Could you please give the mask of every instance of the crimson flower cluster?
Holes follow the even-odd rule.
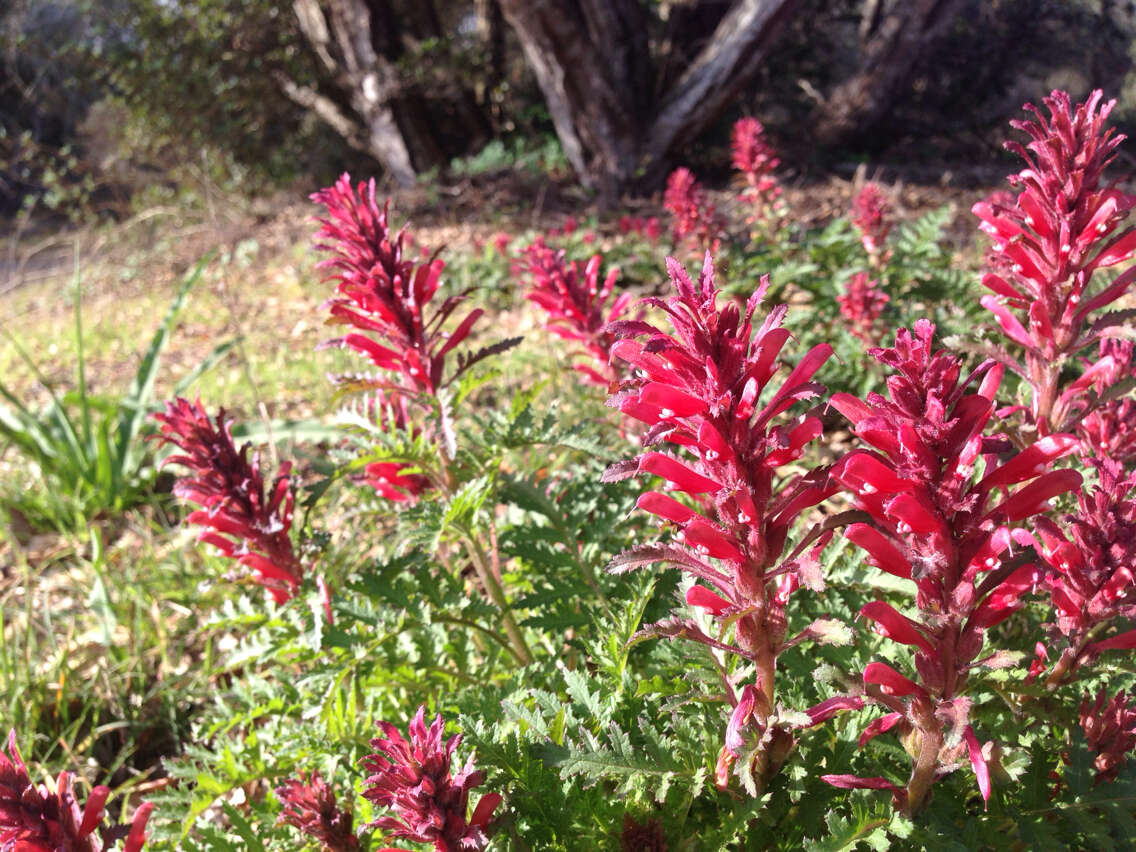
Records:
[[[745,178],[746,186],[741,199],[755,209],[750,221],[767,218],[769,214],[774,212],[773,205],[782,193],[781,186],[773,172],[781,162],[772,147],[765,138],[763,125],[757,118],[745,117],[734,123],[731,136],[733,165]]]
[[[899,330],[894,348],[869,350],[871,355],[894,371],[887,381],[888,397],[873,393],[864,401],[845,393],[834,394],[832,403],[852,424],[854,433],[872,449],[853,451],[836,465],[832,476],[848,490],[867,519],[847,526],[845,537],[866,551],[876,568],[914,583],[914,610],[907,616],[882,599],[867,603],[859,612],[882,635],[913,650],[911,678],[882,662],[869,663],[862,675],[866,695],[889,711],[864,730],[860,743],[895,727],[912,758],[912,773],[905,789],[886,779],[827,776],[836,786],[890,789],[899,807],[912,813],[924,805],[933,782],[952,767],[960,741],[965,744],[984,799],[989,796],[989,775],[981,746],[969,722],[968,678],[974,667],[1003,665],[1000,654],[981,657],[985,633],[1023,605],[1023,595],[1035,585],[1040,571],[1027,561],[1032,536],[1014,526],[1047,510],[1050,499],[1080,486],[1081,475],[1072,470],[1047,471],[1052,462],[1076,450],[1077,438],[1054,434],[1007,458],[1008,441],[983,435],[994,411],[993,399],[1002,371],[989,361],[964,378],[959,358],[932,348],[933,324],[922,319],[912,331]],[[974,475],[977,463],[983,462],[981,479]]]
[[[875,183],[869,182],[864,184],[853,198],[851,220],[860,232],[862,244],[866,252],[876,261],[886,260],[887,254],[884,250],[886,239],[892,227],[891,214],[891,203],[881,188]]]
[[[1027,145],[1009,141],[1005,147],[1023,157],[1027,167],[1008,179],[1020,191],[1012,204],[980,202],[972,208],[993,243],[983,284],[994,293],[983,298],[981,303],[992,312],[1004,334],[1024,351],[1024,361],[1000,356],[1003,364],[1023,377],[1031,392],[1029,420],[1043,434],[1070,429],[1086,409],[1088,380],[1061,391],[1061,373],[1071,358],[1095,345],[1119,319],[1092,316],[1123,296],[1136,276],[1136,267],[1129,268],[1099,290],[1092,285],[1095,272],[1129,261],[1136,253],[1136,227],[1118,230],[1136,203],[1136,198],[1112,186],[1102,187],[1102,174],[1124,137],[1104,123],[1116,101],[1103,103],[1099,89],[1074,108],[1067,92],[1055,91],[1043,102],[1051,116],[1047,119],[1033,105],[1026,105],[1037,119],[1011,123],[1031,138]]]
[[[352,813],[339,808],[334,791],[328,786],[318,772],[314,772],[308,777],[302,775],[298,778],[287,779],[275,792],[284,807],[277,819],[278,825],[291,825],[321,843],[326,852],[354,852],[360,848],[359,841],[354,832]]]
[[[200,403],[179,398],[166,404],[165,412],[154,415],[161,425],[160,441],[177,446],[183,452],[169,456],[163,464],[180,464],[193,472],[177,481],[173,493],[202,507],[189,515],[187,520],[204,528],[197,538],[218,548],[223,554],[254,573],[257,583],[264,587],[278,604],[289,600],[300,587],[304,570],[289,538],[294,499],[291,487],[291,463],[283,462],[267,492],[257,453],[249,461],[249,444],[237,450],[223,408],[212,421]]]
[[[681,167],[672,172],[667,180],[664,195],[664,206],[674,217],[673,231],[676,244],[690,239],[707,251],[716,252],[721,242],[724,226],[713,205],[707,198],[703,188],[689,169]]]
[[[487,830],[494,811],[503,798],[497,793],[483,794],[472,814],[467,820],[469,793],[484,782],[484,774],[475,769],[471,758],[455,775],[451,771],[452,755],[462,739],[460,734],[444,740],[444,720],[439,714],[427,729],[424,721],[425,709],[422,705],[408,728],[409,741],[389,722],[378,722],[383,735],[370,741],[376,752],[363,759],[363,767],[373,774],[367,779],[364,797],[395,812],[393,816],[380,817],[369,825],[390,832],[393,837],[423,843],[433,843],[437,852],[476,852],[485,848],[489,840]]]
[[[1136,749],[1136,708],[1123,690],[1109,700],[1103,687],[1093,701],[1087,694],[1079,707],[1079,720],[1089,746],[1096,754],[1093,765],[1097,771],[1095,783],[1099,784],[1116,778],[1131,752]]]
[[[1100,342],[1097,361],[1090,365],[1079,381],[1083,383],[1088,375],[1100,402],[1076,423],[1077,434],[1082,438],[1082,454],[1112,459],[1128,467],[1136,463],[1136,401],[1130,393],[1117,398],[1107,398],[1105,394],[1123,382],[1136,380],[1136,361],[1133,342],[1103,337]]]
[[[624,235],[632,233],[653,243],[657,242],[662,234],[662,229],[657,217],[644,218],[640,217],[632,217],[624,215],[620,217],[618,225],[620,233]]]
[[[1037,518],[1034,523],[1038,541],[1035,549],[1051,570],[1042,581],[1050,593],[1056,616],[1056,630],[1065,640],[1065,646],[1046,682],[1054,688],[1067,680],[1081,666],[1095,659],[1101,652],[1112,649],[1136,649],[1136,628],[1105,638],[1099,638],[1102,628],[1121,619],[1136,619],[1136,472],[1126,472],[1118,462],[1108,458],[1090,461],[1098,472],[1098,485],[1078,495],[1078,511],[1064,518],[1068,536],[1049,518]]]
[[[604,329],[622,316],[633,298],[629,292],[612,299],[619,270],[612,268],[600,284],[601,256],[597,254],[589,260],[582,274],[576,261],[566,262],[564,252],[555,250],[539,238],[523,251],[523,268],[532,283],[525,297],[542,308],[548,316],[545,328],[554,335],[581,345],[595,364],[574,363],[573,367],[589,382],[606,388],[617,377],[610,363],[611,335]]]
[[[448,298],[427,317],[428,305],[437,292],[444,263],[438,259],[418,263],[404,252],[405,233],[402,229],[392,236],[388,223],[389,199],[381,209],[376,202],[374,179],[353,189],[346,173],[335,184],[312,195],[312,200],[326,207],[328,217],[321,219],[316,246],[332,255],[318,265],[329,270],[328,280],[335,282],[338,295],[325,304],[331,314],[330,323],[346,324],[357,330],[323,345],[348,347],[369,358],[376,368],[396,374],[398,383],[376,381],[373,385],[407,393],[435,394],[444,383],[446,356],[467,337],[483,310],[473,309],[449,335],[440,328],[464,300],[462,296]]]
[[[650,426],[642,441],[648,447],[670,443],[672,451],[651,450],[607,470],[608,481],[645,473],[663,478],[665,490],[642,493],[636,505],[677,528],[676,544],[644,544],[615,558],[611,570],[620,571],[659,562],[670,563],[700,582],[688,588],[686,602],[719,618],[719,637],[708,636],[694,621],[678,617],[652,626],[652,633],[693,640],[754,662],[757,682],[744,686],[740,699],[732,682],[725,680],[726,697],[735,710],[720,767],[720,784],[737,756],[752,753],[752,778],[759,783],[775,772],[794,742],[785,728],[773,724],[776,657],[789,646],[817,634],[817,625],[790,638],[786,610],[789,598],[803,584],[815,590],[824,586],[816,556],[831,533],[814,532],[786,553],[788,534],[801,515],[835,491],[823,469],[791,474],[783,469],[800,458],[806,445],[822,433],[817,416],[779,417],[796,404],[824,392],[811,378],[833,352],[827,343],[812,348],[780,382],[774,383],[782,348],[791,335],[781,325],[787,308],[775,307],[758,327],[754,317],[768,284],[767,277],[742,310],[734,301],[719,307],[712,259],[708,253],[697,285],[673,257],[666,261],[676,295],[643,300],[667,314],[672,333],[641,321],[616,322],[610,330],[619,337],[611,353],[635,368],[635,374],[608,403]],[[693,507],[666,492],[687,494]]]
[[[878,279],[871,279],[865,272],[856,272],[845,283],[844,292],[837,297],[841,312],[851,333],[864,342],[870,344],[878,344],[881,333],[877,323],[891,298],[880,288]]]
[[[17,852],[102,852],[124,838],[121,852],[141,852],[147,839],[145,828],[153,808],[151,803],[139,804],[129,825],[103,826],[104,806],[110,795],[110,789],[101,785],[93,788],[84,807],[80,807],[74,792],[71,772],[62,771],[56,781],[54,792],[49,792],[46,786],[33,784],[19,753],[13,729],[8,736],[7,754],[0,749],[0,850]]]

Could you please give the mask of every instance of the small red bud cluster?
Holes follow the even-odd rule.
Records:
[[[6,754],[0,749],[0,849],[13,852],[101,852],[114,848],[126,852],[141,852],[147,840],[145,829],[153,808],[151,802],[138,805],[130,824],[119,826],[104,826],[104,806],[110,795],[110,789],[100,785],[92,789],[85,805],[81,808],[75,794],[72,774],[66,771],[61,772],[51,792],[45,785],[34,785],[19,754],[13,729],[9,734]]]
[[[872,345],[878,344],[882,333],[877,323],[891,298],[880,288],[878,280],[869,278],[868,273],[858,272],[852,275],[845,284],[844,292],[837,297],[841,314],[844,318],[849,331],[863,342]]]
[[[886,261],[891,252],[886,249],[886,239],[892,227],[891,215],[892,207],[889,199],[877,184],[870,182],[863,185],[853,198],[851,220],[860,232],[862,245],[876,266]]]
[[[835,466],[832,476],[846,488],[867,520],[847,526],[845,537],[866,551],[875,567],[911,583],[915,609],[905,615],[882,599],[868,603],[859,612],[881,635],[912,649],[912,678],[881,662],[869,663],[862,675],[866,695],[890,711],[865,729],[860,743],[896,727],[912,759],[912,774],[905,788],[881,778],[827,777],[836,786],[890,789],[899,807],[908,813],[920,810],[943,767],[953,763],[955,743],[964,741],[984,799],[990,795],[989,776],[983,751],[969,722],[968,678],[974,667],[1003,665],[999,654],[982,657],[985,632],[1019,609],[1039,578],[1039,569],[1027,561],[1032,537],[1017,525],[1047,511],[1050,499],[1079,487],[1081,475],[1072,470],[1048,470],[1053,462],[1075,451],[1079,443],[1072,435],[1052,435],[1009,457],[1007,441],[984,433],[995,412],[993,400],[1002,370],[989,361],[964,378],[960,359],[932,348],[934,325],[923,319],[912,332],[900,330],[893,348],[869,350],[871,355],[895,372],[888,380],[888,397],[873,393],[864,401],[845,393],[834,394],[832,404],[851,421],[854,433],[872,449],[853,451]]]
[[[779,200],[783,190],[774,173],[780,162],[774,150],[765,137],[764,128],[758,118],[746,117],[737,121],[733,126],[731,140],[733,166],[745,178],[746,186],[741,195],[741,200],[752,209],[746,221],[751,224],[779,219],[785,212]]]
[[[611,269],[601,283],[600,276],[601,256],[597,254],[591,258],[581,272],[576,261],[566,262],[564,250],[556,251],[539,238],[524,250],[520,266],[531,282],[525,297],[542,308],[548,317],[545,328],[554,335],[582,346],[592,363],[574,363],[572,367],[590,383],[606,388],[617,378],[616,373],[610,362],[610,350],[614,338],[605,330],[609,324],[622,317],[633,297],[630,293],[623,293],[613,298],[619,269]]]
[[[228,557],[253,572],[257,583],[264,587],[279,604],[289,600],[301,586],[304,569],[289,537],[294,499],[291,484],[291,463],[283,462],[267,492],[260,469],[259,454],[254,453],[250,462],[248,443],[237,450],[223,408],[212,421],[200,403],[179,398],[166,404],[165,412],[154,415],[161,425],[160,441],[177,446],[183,452],[168,457],[163,464],[177,464],[190,469],[192,475],[178,479],[173,493],[202,507],[188,515],[188,522],[204,527],[197,539],[213,545]]]
[[[674,217],[673,233],[676,244],[689,241],[710,252],[717,252],[724,232],[724,225],[713,204],[708,201],[704,189],[689,169],[681,166],[668,176],[664,196],[664,206]]]

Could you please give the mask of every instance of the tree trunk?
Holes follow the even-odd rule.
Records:
[[[566,157],[585,186],[599,190],[602,197],[610,199],[630,180],[636,169],[640,130],[632,100],[635,94],[623,83],[635,73],[618,65],[638,47],[645,45],[645,39],[633,38],[624,49],[613,48],[612,42],[618,35],[605,28],[612,25],[622,29],[639,14],[637,0],[539,0],[499,0],[504,15],[517,34],[529,64],[541,88]]]
[[[701,132],[754,76],[778,28],[799,4],[799,0],[735,0],[692,63],[660,100],[654,93],[656,73],[649,51],[648,30],[643,3],[633,0],[500,0],[506,18],[516,32],[544,95],[564,152],[583,184],[599,191],[601,203],[612,200],[640,175],[657,182],[675,145]]]
[[[656,114],[647,135],[644,152],[646,157],[645,170],[649,180],[665,166],[666,158],[677,143],[694,137],[704,130],[738,94],[757,72],[782,24],[791,16],[799,4],[799,0],[739,0],[720,22],[711,38],[687,70],[668,93]]]
[[[345,92],[358,119],[356,131],[346,137],[375,157],[400,187],[414,186],[416,171],[406,139],[396,119],[392,104],[397,94],[397,80],[393,67],[374,47],[372,27],[380,22],[369,4],[361,0],[327,0],[322,4],[317,0],[294,0],[294,8],[301,28],[323,65]],[[296,93],[321,100],[323,111],[315,110],[317,115],[328,121],[330,99],[296,86],[293,91],[285,90],[296,102],[303,103]],[[328,122],[340,133],[339,126],[350,119],[340,112],[337,122]],[[383,4],[376,11],[388,8]]]
[[[912,70],[916,62],[929,54],[961,8],[965,0],[866,0],[861,26],[861,60],[853,74],[838,85],[818,109],[814,121],[817,143],[824,146],[839,144],[866,130],[885,116],[905,86],[909,85]]]

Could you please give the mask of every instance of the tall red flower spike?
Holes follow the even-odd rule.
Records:
[[[863,246],[870,256],[876,259],[886,259],[885,243],[892,226],[891,215],[891,204],[881,188],[876,183],[868,182],[863,185],[853,199],[851,217],[852,222],[860,232]]]
[[[546,330],[562,338],[581,345],[594,364],[574,363],[573,368],[589,382],[607,388],[617,377],[610,363],[610,349],[613,339],[606,329],[609,324],[622,317],[633,297],[629,292],[612,299],[619,270],[611,269],[601,284],[600,279],[601,256],[597,254],[589,260],[582,274],[576,261],[566,262],[564,252],[555,250],[539,238],[523,251],[523,268],[532,283],[525,297],[547,312]]]
[[[331,323],[350,325],[357,330],[323,345],[348,347],[368,357],[378,369],[395,373],[402,391],[434,394],[445,383],[445,357],[467,337],[483,310],[475,308],[448,335],[440,328],[463,301],[465,296],[450,297],[427,316],[428,305],[437,292],[444,263],[437,259],[418,263],[404,254],[405,231],[391,235],[388,223],[389,200],[380,208],[376,202],[374,179],[353,189],[346,173],[335,184],[312,195],[312,200],[327,207],[327,214],[317,235],[317,246],[331,255],[318,266],[329,270],[328,280],[336,282],[337,297],[327,301]],[[378,381],[376,387],[390,386]]]
[[[1079,707],[1079,720],[1089,746],[1096,754],[1094,765],[1097,771],[1096,784],[1115,779],[1131,753],[1136,749],[1136,708],[1123,690],[1109,700],[1103,687],[1092,701],[1087,694]]]
[[[1011,141],[1005,146],[1025,159],[1026,168],[1008,179],[1020,191],[1012,205],[980,202],[972,209],[994,243],[983,284],[993,292],[981,301],[994,315],[1003,333],[1024,353],[1024,360],[998,354],[1000,361],[1023,377],[1031,391],[1029,418],[1041,435],[1070,429],[1087,406],[1087,384],[1061,389],[1061,373],[1077,355],[1092,347],[1121,319],[1098,313],[1122,297],[1136,277],[1136,265],[1124,271],[1110,283],[1095,288],[1093,278],[1098,271],[1124,263],[1136,255],[1136,227],[1118,230],[1136,203],[1136,198],[1113,186],[1101,187],[1102,174],[1124,137],[1104,123],[1116,101],[1102,103],[1099,89],[1074,108],[1068,94],[1057,90],[1043,101],[1050,114],[1048,121],[1033,105],[1025,106],[1037,119],[1011,122],[1031,138],[1026,146]]]
[[[989,361],[964,378],[959,358],[932,348],[933,324],[922,319],[912,332],[899,330],[894,348],[869,350],[871,355],[894,371],[887,383],[888,397],[870,393],[866,402],[843,392],[833,395],[832,403],[852,424],[854,433],[872,449],[854,451],[837,464],[832,474],[852,495],[855,505],[871,520],[848,525],[845,536],[864,550],[876,568],[914,583],[914,608],[905,615],[885,601],[868,602],[859,613],[882,635],[910,649],[913,675],[907,676],[881,662],[870,663],[862,674],[866,695],[892,712],[863,740],[896,726],[913,759],[912,775],[899,799],[905,811],[918,811],[943,767],[955,761],[947,742],[964,739],[984,799],[989,796],[989,779],[980,745],[968,723],[970,700],[965,693],[972,668],[1002,665],[999,655],[981,658],[985,632],[1022,606],[1024,594],[1036,584],[1039,570],[1026,559],[1031,536],[1016,525],[1047,510],[1049,499],[1078,487],[1082,477],[1071,469],[1046,472],[1054,461],[1077,450],[1078,440],[1070,435],[1051,435],[1006,459],[1007,441],[983,435],[994,411],[993,399],[1002,371]],[[878,779],[864,779],[864,786],[875,787]],[[981,460],[983,476],[974,473]],[[840,787],[852,783],[842,775]]]
[[[1067,681],[1079,667],[1093,660],[1105,649],[1136,649],[1136,630],[1129,630],[1107,638],[1101,638],[1101,628],[1111,622],[1136,617],[1136,471],[1126,473],[1119,462],[1107,458],[1090,461],[1098,469],[1099,483],[1090,492],[1078,494],[1079,511],[1064,518],[1069,537],[1050,518],[1040,517],[1033,522],[1038,538],[1037,551],[1051,570],[1043,582],[1050,593],[1056,616],[1056,632],[1065,639],[1065,646],[1046,682],[1052,689]]]
[[[1084,383],[1086,376],[1090,377],[1092,386],[1101,402],[1077,422],[1076,430],[1082,441],[1083,455],[1112,459],[1131,469],[1136,460],[1136,398],[1133,397],[1131,383],[1136,380],[1136,359],[1134,355],[1134,345],[1131,341],[1101,338],[1097,362],[1090,364],[1078,383]],[[1121,396],[1106,397],[1109,393],[1126,387],[1128,392]]]
[[[765,138],[764,128],[758,118],[746,117],[738,120],[733,126],[731,138],[733,167],[741,173],[747,183],[741,197],[742,201],[752,207],[754,211],[750,218],[751,222],[766,219],[779,213],[774,207],[783,190],[774,173],[780,162],[774,150]]]
[[[366,781],[364,797],[394,812],[394,816],[380,817],[369,825],[390,832],[393,837],[434,845],[436,852],[478,852],[488,845],[487,830],[494,811],[503,798],[495,792],[482,795],[472,815],[467,819],[469,793],[484,782],[484,774],[474,769],[472,759],[455,774],[451,774],[452,756],[461,739],[460,734],[444,741],[444,720],[439,714],[427,729],[424,721],[425,707],[421,706],[409,728],[409,741],[389,722],[378,722],[384,736],[370,741],[377,752],[363,759],[363,766],[371,775]]]
[[[667,181],[664,196],[664,206],[674,217],[674,237],[677,244],[689,240],[710,252],[716,252],[721,242],[724,224],[717,214],[714,205],[707,200],[704,189],[689,169],[681,167],[672,172]]]
[[[277,603],[283,603],[294,595],[302,581],[303,567],[293,548],[289,535],[294,501],[290,481],[291,463],[282,463],[267,493],[260,470],[259,453],[254,453],[251,462],[248,457],[250,445],[245,444],[238,452],[222,408],[212,422],[200,403],[179,398],[166,404],[166,412],[154,415],[161,425],[160,441],[178,446],[183,453],[169,456],[163,464],[179,464],[192,471],[192,475],[179,479],[174,488],[174,494],[203,507],[189,514],[187,521],[204,527],[197,539],[213,545],[223,553],[254,573],[256,582],[268,590]]]
[[[53,792],[49,792],[46,785],[33,785],[17,748],[14,729],[9,734],[6,754],[0,749],[0,850],[17,852],[104,852],[123,839],[122,852],[141,852],[147,840],[145,828],[154,806],[150,803],[139,804],[129,825],[103,826],[104,806],[111,793],[108,787],[98,785],[92,789],[85,806],[81,808],[73,790],[72,774],[66,771],[60,773]]]
[[[321,843],[326,852],[354,852],[361,847],[353,828],[353,816],[349,810],[341,810],[337,803],[335,794],[318,773],[313,771],[312,776],[287,779],[275,792],[284,807],[276,820],[279,825],[291,825]]]
[[[822,635],[820,624],[790,638],[785,607],[797,587],[824,588],[817,555],[832,533],[817,529],[792,546],[786,542],[801,516],[836,491],[824,468],[795,473],[786,470],[822,432],[817,416],[780,417],[798,402],[818,396],[824,389],[811,378],[833,352],[828,344],[815,345],[780,382],[774,382],[781,350],[791,335],[781,325],[787,308],[776,306],[756,329],[753,318],[768,285],[767,277],[742,310],[734,301],[718,306],[712,257],[708,253],[697,285],[673,257],[666,261],[676,295],[643,300],[667,314],[671,333],[641,321],[616,322],[610,330],[619,338],[611,353],[635,368],[635,374],[608,403],[650,426],[642,441],[648,448],[670,443],[670,452],[654,448],[634,459],[614,465],[604,474],[607,482],[643,473],[661,477],[666,483],[662,492],[645,492],[637,505],[676,528],[675,543],[641,545],[617,557],[610,568],[618,572],[659,562],[670,563],[699,581],[687,592],[687,602],[720,619],[719,637],[710,637],[692,621],[678,617],[652,626],[650,633],[694,640],[755,663],[758,683],[746,686],[740,700],[732,683],[725,683],[727,698],[736,709],[753,700],[743,726],[756,732],[753,778],[759,783],[775,771],[793,743],[786,729],[769,723],[774,713],[774,675],[778,654],[797,642]],[[730,747],[737,737],[727,737],[726,769],[741,750]],[[687,494],[687,504],[664,492]]]
[[[859,272],[852,275],[845,284],[844,292],[837,298],[841,313],[850,332],[864,342],[873,345],[878,343],[881,333],[877,323],[891,297],[879,287],[878,279],[870,279],[865,272]]]

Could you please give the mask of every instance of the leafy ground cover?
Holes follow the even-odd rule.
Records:
[[[367,183],[341,178],[269,235],[246,232],[206,263],[168,342],[136,451],[161,470],[138,507],[79,511],[80,521],[54,530],[26,501],[67,499],[67,485],[17,442],[5,454],[2,688],[14,736],[0,760],[0,842],[22,840],[34,848],[336,849],[421,849],[1110,848],[1132,831],[1136,711],[1127,698],[1133,682],[1134,435],[1131,296],[1136,233],[1124,223],[1134,198],[1102,175],[1115,144],[1098,103],[1074,106],[1057,93],[1031,125],[1030,163],[1007,188],[933,205],[941,193],[876,185],[787,188],[756,120],[735,127],[731,189],[709,194],[688,169],[671,175],[661,209],[636,209],[602,220],[568,213],[452,227],[410,224]],[[160,239],[146,251],[82,268],[84,377],[89,393],[118,400],[193,257]],[[7,295],[26,360],[5,350],[5,386],[31,413],[72,382],[78,349],[63,291]],[[184,398],[173,398],[177,381],[226,339],[238,341]],[[142,269],[157,254],[167,266],[150,282]]]

